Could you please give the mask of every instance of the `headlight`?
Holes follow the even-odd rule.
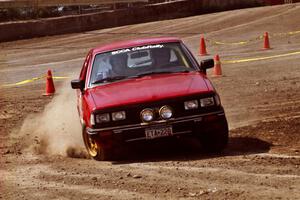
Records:
[[[103,123],[110,122],[110,117],[109,113],[104,113],[106,114],[100,114],[96,115],[96,122],[99,123]]]
[[[154,118],[154,111],[152,109],[148,108],[143,110],[142,110],[140,115],[142,120],[142,121],[147,122],[149,122],[153,120]]]
[[[112,120],[114,121],[125,120],[126,119],[126,115],[125,111],[121,111],[119,112],[113,112],[112,115]]]
[[[184,102],[184,106],[185,110],[197,109],[199,106],[198,101],[196,100],[191,100],[193,101],[188,101]]]
[[[95,115],[93,114],[91,114],[90,119],[90,123],[91,125],[95,125]]]
[[[200,105],[201,107],[205,107],[214,106],[215,105],[214,98],[213,97],[210,97],[206,98],[200,99]]]
[[[215,97],[215,102],[216,106],[220,106],[221,105],[221,101],[219,95],[217,94],[215,94],[214,99]]]
[[[159,115],[160,115],[162,119],[169,119],[173,116],[173,112],[171,108],[168,106],[164,106],[162,107],[161,107],[159,111]]]

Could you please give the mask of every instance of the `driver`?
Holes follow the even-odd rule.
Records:
[[[127,74],[127,65],[128,55],[124,53],[122,54],[112,55],[110,58],[110,63],[112,68],[112,72],[116,75],[121,76],[126,76]]]
[[[107,56],[98,58],[99,60],[98,68],[96,76],[94,79],[95,80],[100,80],[108,77],[110,73],[111,70],[111,66],[109,62],[109,57]]]
[[[152,57],[153,57],[155,61],[155,65],[153,66],[157,67],[168,66],[170,64],[170,60],[171,56],[170,49],[168,48],[156,48],[158,49],[153,49],[152,52]]]

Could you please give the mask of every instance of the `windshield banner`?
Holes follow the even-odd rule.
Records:
[[[162,48],[165,46],[162,44],[159,44],[155,45],[149,45],[137,47],[122,49],[114,51],[111,52],[112,56],[113,55],[129,52],[143,50],[158,48]]]

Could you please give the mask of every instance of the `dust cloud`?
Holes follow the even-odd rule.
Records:
[[[51,102],[47,105],[42,113],[29,115],[25,120],[18,135],[22,137],[22,146],[24,151],[29,151],[40,154],[44,154],[59,155],[80,158],[85,158],[87,157],[82,138],[81,127],[76,106],[76,95],[75,91],[71,89],[69,82],[65,82],[63,85],[54,96]]]

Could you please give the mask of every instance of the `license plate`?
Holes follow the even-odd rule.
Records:
[[[172,136],[173,134],[172,127],[170,126],[171,127],[166,127],[150,128],[145,130],[145,134],[147,139],[152,139],[162,137]]]

